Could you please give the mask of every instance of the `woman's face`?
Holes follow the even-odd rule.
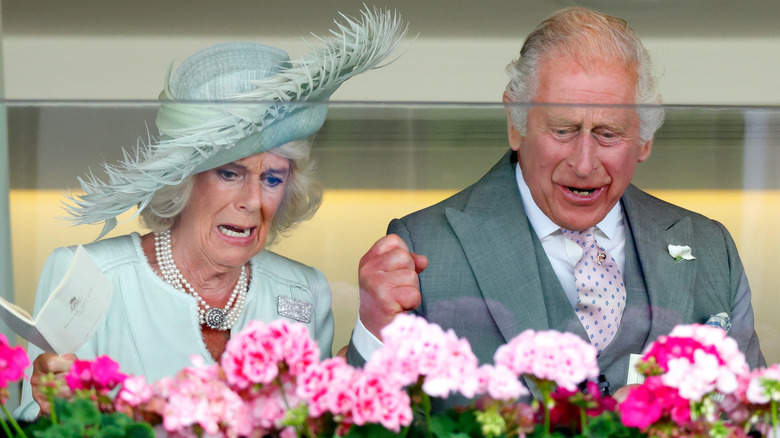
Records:
[[[290,174],[290,164],[289,159],[263,152],[196,175],[190,200],[180,215],[178,224],[173,231],[174,251],[190,261],[193,256],[206,261],[217,269],[221,270],[239,267],[263,249],[275,214],[283,199]]]

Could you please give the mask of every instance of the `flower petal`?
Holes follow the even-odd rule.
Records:
[[[696,258],[692,254],[692,250],[689,246],[685,245],[686,246],[680,245],[675,245],[669,244],[668,247],[669,254],[678,261],[681,259],[688,260],[692,260]]]

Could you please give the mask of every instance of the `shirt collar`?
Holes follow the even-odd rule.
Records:
[[[516,178],[522,201],[528,219],[540,240],[545,237],[559,230],[561,227],[555,224],[551,219],[546,216],[533,200],[530,190],[523,178],[521,169],[518,162],[515,167]],[[595,226],[609,239],[614,239],[618,225],[622,217],[622,207],[620,202],[617,202],[602,221]]]

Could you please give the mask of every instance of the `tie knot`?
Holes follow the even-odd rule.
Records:
[[[595,244],[595,228],[593,227],[588,228],[588,229],[580,231],[573,231],[561,228],[562,233],[565,237],[578,244],[579,246],[584,247],[588,244]]]

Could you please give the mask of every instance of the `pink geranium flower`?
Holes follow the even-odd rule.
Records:
[[[119,364],[107,356],[103,355],[98,357],[92,361],[88,360],[76,360],[71,367],[65,379],[70,389],[74,391],[95,389],[98,393],[103,394],[107,393],[125,380],[127,376],[119,371]]]
[[[245,395],[245,400],[247,404],[249,413],[248,418],[253,430],[262,432],[262,434],[267,434],[274,430],[278,430],[283,427],[282,423],[289,409],[299,405],[303,400],[295,394],[295,386],[290,380],[288,375],[280,379],[282,383],[281,386],[277,385],[267,385],[256,390],[250,391],[250,395]]]
[[[153,385],[158,394],[164,394],[164,404],[160,411],[163,418],[163,425],[166,431],[173,435],[193,435],[192,427],[198,425],[208,435],[225,435],[229,436],[244,435],[251,433],[251,426],[247,420],[248,415],[246,406],[240,397],[227,386],[223,381],[209,378],[204,378],[206,375],[191,368],[185,368],[172,379],[165,379]]]
[[[374,353],[364,367],[366,371],[392,379],[400,385],[405,386],[416,383],[420,377],[424,376],[422,388],[426,394],[437,397],[447,398],[450,393],[459,392],[468,397],[474,397],[477,386],[477,371],[479,364],[466,339],[459,339],[453,330],[445,331],[437,325],[428,323],[423,318],[407,314],[400,314],[387,326],[382,330],[383,348]]]
[[[345,415],[350,412],[357,400],[357,396],[351,384],[356,376],[357,370],[346,363],[344,359],[339,357],[324,360],[319,364],[308,368],[298,379],[298,386],[295,394],[309,402],[309,415],[314,418],[320,417],[323,413],[329,412],[335,415]]]
[[[727,414],[731,421],[738,424],[748,424],[753,419],[766,415],[771,417],[771,401],[780,401],[780,364],[775,364],[765,368],[759,368],[738,377],[737,388],[733,393],[727,395],[719,405]]]
[[[353,425],[380,424],[389,429],[398,432],[401,427],[407,426],[412,422],[411,400],[397,379],[366,370],[356,369],[347,364],[343,358],[337,357],[322,362],[307,369],[298,379],[296,394],[308,403],[309,415],[314,419],[328,412],[340,419],[345,426]]]
[[[147,385],[145,377],[140,375],[127,377],[124,381],[121,389],[117,395],[116,400],[117,404],[125,404],[135,408],[140,406],[150,400],[154,394],[153,388],[149,385]]]
[[[384,378],[385,376],[366,371],[357,373],[352,385],[356,398],[354,405],[346,417],[345,421],[359,425],[374,423],[379,424],[392,431],[399,432],[401,427],[410,425],[413,418],[409,396],[402,387],[392,380]]]
[[[664,385],[678,389],[680,396],[692,401],[699,401],[708,394],[715,392],[730,394],[736,390],[739,376],[748,373],[748,368],[744,355],[740,352],[736,341],[728,337],[725,331],[719,328],[703,325],[694,324],[676,326],[668,336],[662,336],[648,347],[642,358],[646,375],[654,375],[661,374]],[[646,366],[654,363],[658,368]]]
[[[596,360],[597,352],[593,346],[572,333],[563,333],[555,331],[540,331],[526,330],[506,344],[498,348],[494,356],[494,361],[496,365],[504,366],[519,375],[525,374],[534,376],[539,379],[553,381],[559,386],[571,390],[576,389],[577,385],[586,380],[598,377],[599,373],[598,365]]]
[[[320,353],[318,345],[311,339],[305,326],[299,324],[293,325],[284,320],[276,320],[268,324],[255,320],[228,342],[221,361],[228,383],[239,389],[245,389],[253,385],[270,383],[280,374],[280,367],[284,367],[292,376],[300,375],[310,366],[319,361]]]
[[[484,390],[479,392],[485,392],[492,398],[496,400],[512,401],[529,394],[529,392],[521,382],[515,372],[506,367],[501,365],[496,366],[484,365],[479,370],[483,374]]]
[[[769,367],[755,370],[747,376],[747,386],[745,389],[745,399],[751,403],[756,404],[766,404],[772,401],[776,402],[780,402],[780,364],[774,364]]]
[[[680,426],[684,426],[690,422],[690,402],[679,395],[676,389],[664,385],[659,376],[651,376],[641,385],[631,388],[627,397],[619,406],[622,421],[624,425],[638,428],[645,431],[651,426],[662,421],[663,419],[670,420]]]
[[[6,388],[9,382],[13,382],[21,379],[24,375],[24,368],[30,364],[24,349],[21,346],[11,347],[7,339],[4,335],[0,334],[0,389]]]

